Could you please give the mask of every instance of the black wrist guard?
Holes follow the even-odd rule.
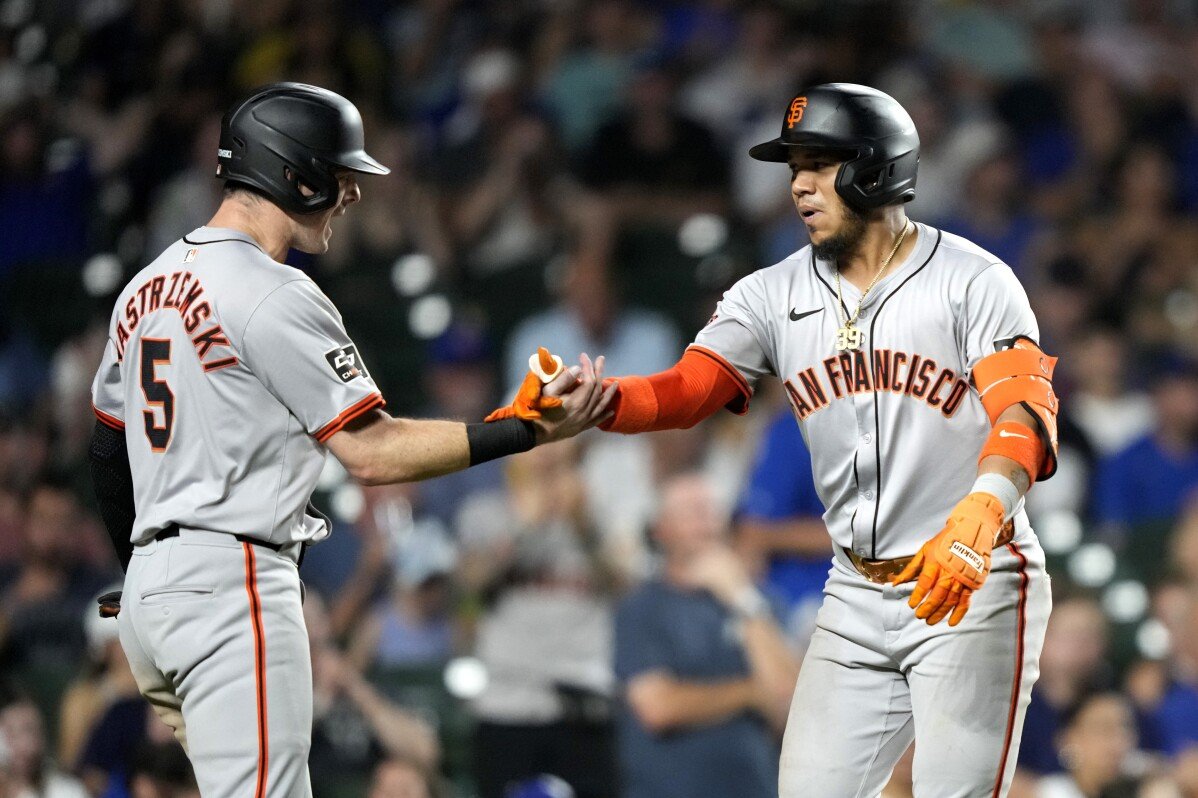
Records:
[[[124,433],[113,429],[97,421],[89,449],[90,468],[99,509],[123,571],[127,571],[133,548],[131,538],[135,517],[133,482]]]
[[[466,424],[471,466],[501,457],[530,450],[536,445],[535,428],[532,422],[514,417],[488,423]]]

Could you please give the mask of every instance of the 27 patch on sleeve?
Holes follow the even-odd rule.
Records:
[[[355,345],[351,344],[346,346],[334,349],[325,354],[325,358],[339,379],[346,383],[358,377],[370,378],[368,373],[358,354]]]

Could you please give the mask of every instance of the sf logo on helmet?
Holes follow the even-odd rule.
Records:
[[[808,101],[806,96],[800,96],[793,99],[786,119],[787,129],[793,129],[796,124],[801,120]]]

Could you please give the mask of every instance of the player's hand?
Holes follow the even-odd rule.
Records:
[[[891,581],[892,585],[902,584],[918,577],[917,585],[909,600],[909,606],[916,609],[915,615],[932,626],[948,615],[950,626],[957,626],[969,608],[973,592],[982,586],[990,570],[992,550],[1004,520],[1002,503],[988,492],[973,492],[953,508],[944,528],[934,537],[925,543],[907,567]]]
[[[545,388],[559,378],[569,375],[569,379],[558,385],[558,394],[564,393],[577,382],[577,372],[572,369],[566,369],[560,357],[553,355],[544,347],[539,347],[536,353],[530,357],[529,365],[530,369],[521,384],[511,405],[497,409],[487,416],[483,421],[490,422],[513,417],[529,420],[540,419],[544,410],[561,407],[563,401],[555,395],[546,394]]]
[[[580,357],[580,364],[576,377],[572,369],[566,370],[544,388],[545,397],[557,398],[561,406],[542,411],[541,418],[531,420],[536,428],[537,444],[545,443],[572,437],[608,419],[611,415],[608,407],[618,388],[618,382],[612,382],[605,386],[603,378],[604,357],[600,357],[593,363],[584,352]]]

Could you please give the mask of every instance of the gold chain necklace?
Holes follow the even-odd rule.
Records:
[[[836,347],[838,351],[848,351],[860,349],[864,341],[864,333],[853,326],[857,321],[867,295],[872,290],[883,274],[907,235],[910,226],[908,221],[898,236],[890,252],[881,265],[871,281],[862,293],[858,305],[851,318],[844,318],[844,305],[841,295],[841,281],[839,268],[835,275],[837,299],[836,311],[841,323],[836,335]]]

